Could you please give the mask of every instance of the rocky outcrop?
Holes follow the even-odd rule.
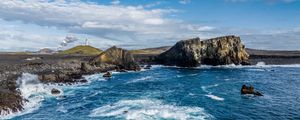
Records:
[[[264,96],[259,92],[254,90],[254,88],[251,84],[249,87],[245,85],[243,85],[241,89],[241,94],[243,95],[248,94],[252,94],[256,96]]]
[[[139,65],[135,62],[133,57],[130,52],[129,52],[126,50],[119,48],[118,48],[114,46],[103,52],[98,56],[91,61],[91,63],[97,66],[101,65],[102,64],[110,64],[115,66],[115,69],[120,70],[132,70],[136,71],[140,70],[140,69]]]
[[[240,37],[232,36],[226,36],[222,37],[219,37],[206,40],[202,41],[198,38],[191,39],[187,40],[182,40],[175,44],[172,48],[165,52],[161,54],[157,57],[157,62],[166,65],[174,65],[184,67],[196,67],[203,64],[208,65],[217,65],[236,64],[240,64],[244,65],[249,64],[248,59],[249,56],[245,50],[245,46],[241,43]]]
[[[20,91],[17,90],[16,80],[20,75],[21,74],[11,73],[13,74],[0,73],[0,115],[6,115],[10,113],[11,112],[17,112],[23,110],[23,104],[26,100],[22,98]]]

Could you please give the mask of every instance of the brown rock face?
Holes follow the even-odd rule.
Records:
[[[245,49],[245,47],[241,42],[240,37],[232,36],[226,36],[222,37],[219,37],[206,40],[202,41],[198,38],[180,41],[173,46],[172,48],[165,52],[159,55],[157,59],[158,62],[165,65],[174,65],[184,67],[195,67],[203,64],[210,65],[217,65],[236,64],[236,65],[240,64],[244,65],[249,64],[248,59],[249,55],[247,53]]]
[[[110,64],[115,65],[116,68],[114,69],[134,70],[140,70],[140,69],[139,65],[135,62],[133,56],[126,50],[119,48],[118,48],[114,46],[103,52],[98,56],[94,59],[93,59],[92,63],[97,65],[104,64]]]

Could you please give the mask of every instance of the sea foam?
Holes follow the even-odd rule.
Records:
[[[126,119],[142,120],[161,119],[169,119],[186,120],[190,120],[197,119],[197,120],[213,118],[213,116],[205,112],[203,108],[198,107],[176,106],[177,105],[164,104],[162,101],[153,99],[139,99],[135,100],[121,100],[113,104],[103,106],[93,110],[89,116],[92,117],[112,117]]]
[[[24,102],[23,108],[25,109],[23,111],[15,112],[16,113],[9,112],[8,114],[0,116],[0,119],[9,119],[14,118],[14,117],[23,115],[34,112],[36,110],[42,105],[42,101],[44,100],[46,96],[51,95],[51,89],[55,87],[50,85],[45,85],[39,82],[37,75],[35,75],[27,73],[23,73],[21,77],[17,80],[17,84],[18,88],[17,89],[21,92],[21,96],[28,101]]]
[[[220,97],[219,97],[212,94],[207,94],[209,95],[204,95],[214,100],[223,101],[225,99]]]

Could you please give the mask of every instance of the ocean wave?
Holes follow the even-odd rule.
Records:
[[[17,116],[25,115],[26,114],[31,113],[39,108],[42,104],[42,102],[45,98],[45,97],[50,95],[53,96],[50,91],[54,88],[59,89],[58,87],[54,87],[53,85],[48,85],[40,83],[37,77],[37,75],[35,75],[27,73],[23,73],[21,77],[17,80],[17,84],[18,88],[17,89],[21,92],[21,96],[28,101],[26,103],[25,101],[23,106],[24,110],[23,111],[15,112],[16,113],[9,112],[5,115],[2,115],[0,118],[3,119],[9,119],[13,118]]]
[[[208,89],[214,87],[216,87],[220,85],[218,84],[213,84],[215,85],[201,86],[201,89],[205,92],[209,94],[205,95],[206,96],[214,100],[223,101],[224,101],[224,98],[222,98],[212,94],[213,93],[206,89]]]
[[[162,119],[169,119],[184,120],[197,119],[197,120],[213,118],[213,116],[205,112],[203,108],[197,107],[178,106],[165,104],[158,100],[148,99],[140,99],[136,100],[122,100],[110,105],[106,105],[93,110],[89,116],[92,117],[111,117],[127,119],[141,120]]]
[[[103,76],[105,74],[101,73],[100,74],[96,74],[88,75],[83,76],[83,78],[84,78],[89,82],[87,83],[91,83],[91,81],[96,81],[94,80],[101,81],[108,81],[104,79]],[[116,74],[116,73],[115,72],[115,74]]]
[[[222,98],[212,94],[206,94],[208,95],[204,95],[214,100],[223,101],[224,101],[224,98]]]
[[[143,81],[148,80],[152,78],[152,76],[147,76],[145,77],[144,77],[132,80],[133,81],[126,82],[129,83],[133,83]]]
[[[206,89],[219,86],[219,84],[213,84],[215,85],[202,86],[201,85],[201,89],[205,92],[209,93],[213,93],[211,92]]]

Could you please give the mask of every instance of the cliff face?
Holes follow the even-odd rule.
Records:
[[[106,64],[110,64],[115,65],[116,69],[134,70],[140,70],[140,69],[139,65],[135,62],[133,57],[131,53],[126,50],[119,48],[118,48],[114,46],[103,52],[98,56],[94,59],[93,59],[92,63],[96,65]]]
[[[174,65],[184,67],[195,67],[203,64],[208,65],[215,65],[238,64],[243,64],[241,65],[249,64],[248,59],[249,55],[247,53],[245,49],[245,47],[241,42],[240,38],[235,36],[226,36],[222,37],[214,38],[202,41],[198,38],[180,41],[173,46],[172,48],[165,52],[159,55],[157,59],[159,63],[166,65]]]

